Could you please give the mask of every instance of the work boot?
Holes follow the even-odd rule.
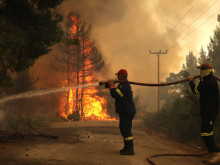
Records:
[[[127,140],[129,141],[125,141],[125,148],[122,150],[120,150],[120,155],[134,155],[133,140]]]
[[[208,165],[220,165],[220,153],[214,153],[209,160],[205,161]]]
[[[120,155],[134,155],[134,150],[121,150],[120,153]]]
[[[124,145],[123,149],[120,150],[120,153],[124,151],[125,149],[125,139],[124,141]]]

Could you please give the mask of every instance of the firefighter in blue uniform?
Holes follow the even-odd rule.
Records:
[[[190,80],[189,84],[193,93],[199,95],[200,95],[200,105],[201,125],[201,134],[200,134],[204,142],[208,149],[212,154],[213,155],[210,160],[207,161],[208,164],[215,164],[219,162],[220,164],[220,155],[219,150],[215,142],[213,135],[213,125],[219,112],[219,90],[217,80],[213,75],[215,71],[210,63],[206,62],[196,68],[201,69],[200,73],[201,77],[198,86],[195,85],[193,81],[194,81],[194,76],[190,76],[189,79]]]
[[[133,101],[133,96],[130,84],[122,83],[120,83],[115,89],[115,86],[112,80],[111,79],[108,83],[109,85],[110,93],[113,98],[115,98],[115,101],[116,113],[118,113],[120,118],[119,125],[120,131],[124,139],[124,147],[120,152],[121,155],[134,155],[133,138],[131,130],[132,126],[132,121],[136,113],[136,110],[135,105]],[[124,81],[128,81],[127,78],[128,74],[126,70],[125,69],[121,69],[114,75],[117,75],[118,80]]]

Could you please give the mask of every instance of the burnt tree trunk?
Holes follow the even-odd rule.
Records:
[[[83,36],[82,45],[82,52],[83,50],[82,55],[82,84],[86,83],[85,82],[85,39]],[[81,116],[83,117],[84,116],[83,109],[83,100],[84,102],[83,97],[84,90],[82,87],[81,94]]]
[[[80,45],[77,45],[77,53],[76,51],[77,59],[77,65],[76,76],[77,80],[76,84],[78,87],[79,83],[79,79],[80,63]],[[79,91],[77,87],[76,89],[76,93],[75,108],[77,113],[79,113],[79,107],[78,103],[79,95]],[[76,39],[79,40],[79,16],[77,13],[76,26],[77,29],[76,34]]]

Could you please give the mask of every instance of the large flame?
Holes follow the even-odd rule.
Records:
[[[72,89],[66,92],[70,93],[69,94],[69,97],[63,97],[61,100],[61,108],[60,106],[61,111],[60,115],[65,118],[70,120],[74,120],[74,118],[69,118],[70,115],[74,115],[77,116],[77,113],[80,118],[80,120],[115,120],[115,118],[111,118],[107,113],[107,103],[105,99],[105,98],[98,96],[98,91],[96,87],[88,87],[90,88],[86,88]],[[94,74],[91,74],[91,70],[93,70],[94,66],[90,59],[91,51],[91,46],[87,46],[92,44],[90,40],[86,40],[84,45],[88,45],[84,47],[83,53],[88,57],[84,60],[84,73],[83,71],[79,71],[79,82],[82,83],[83,81],[87,83],[91,83],[94,78]],[[80,23],[78,19],[76,17],[70,16],[71,21],[72,20],[73,24],[70,30],[73,37],[76,36],[76,32],[80,30],[78,24]],[[76,73],[72,73],[71,78],[73,78],[75,82],[69,82],[69,86],[73,86],[77,85],[76,81],[76,77],[77,77]],[[69,81],[65,80],[63,82],[65,87],[66,87],[68,82]],[[76,101],[76,93],[78,90],[78,98]],[[78,37],[78,38],[81,44],[82,38]],[[76,104],[77,101],[77,106]]]
[[[107,113],[107,105],[106,107],[107,102],[106,102],[105,98],[101,97],[97,95],[98,91],[96,88],[97,87],[88,87],[90,88],[85,88],[83,94],[84,92],[83,98],[79,97],[78,99],[78,103],[80,119],[83,120],[115,120],[115,118],[111,118]],[[64,98],[62,98],[61,105],[61,116],[67,119],[72,120],[74,120],[67,117],[77,111],[76,110],[75,100],[76,89],[71,89],[70,92],[69,99],[68,104],[69,102],[69,107],[67,111],[66,108],[66,99]],[[79,89],[79,93],[81,93],[82,89]],[[81,101],[83,101],[82,107],[81,106]]]

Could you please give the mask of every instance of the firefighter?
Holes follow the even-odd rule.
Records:
[[[134,155],[133,138],[131,130],[132,126],[132,121],[136,113],[136,110],[135,105],[133,101],[133,96],[130,84],[122,83],[118,83],[120,84],[116,88],[113,82],[113,80],[108,81],[111,96],[114,98],[115,98],[115,103],[116,113],[120,114],[119,115],[119,126],[122,137],[123,135],[124,144],[124,148],[120,150],[120,155]],[[127,78],[128,74],[126,70],[125,69],[121,69],[114,75],[117,75],[118,80],[124,81],[128,81]]]
[[[199,95],[200,97],[200,105],[201,125],[201,134],[200,134],[208,150],[211,153],[212,157],[206,162],[209,164],[215,164],[219,162],[220,164],[220,153],[213,136],[213,126],[215,122],[217,116],[219,112],[219,90],[217,81],[213,74],[215,71],[213,68],[212,64],[206,62],[196,68],[200,69],[200,73],[201,77],[198,86],[195,85],[194,82],[195,77],[190,75],[189,80],[189,84],[193,93]]]

